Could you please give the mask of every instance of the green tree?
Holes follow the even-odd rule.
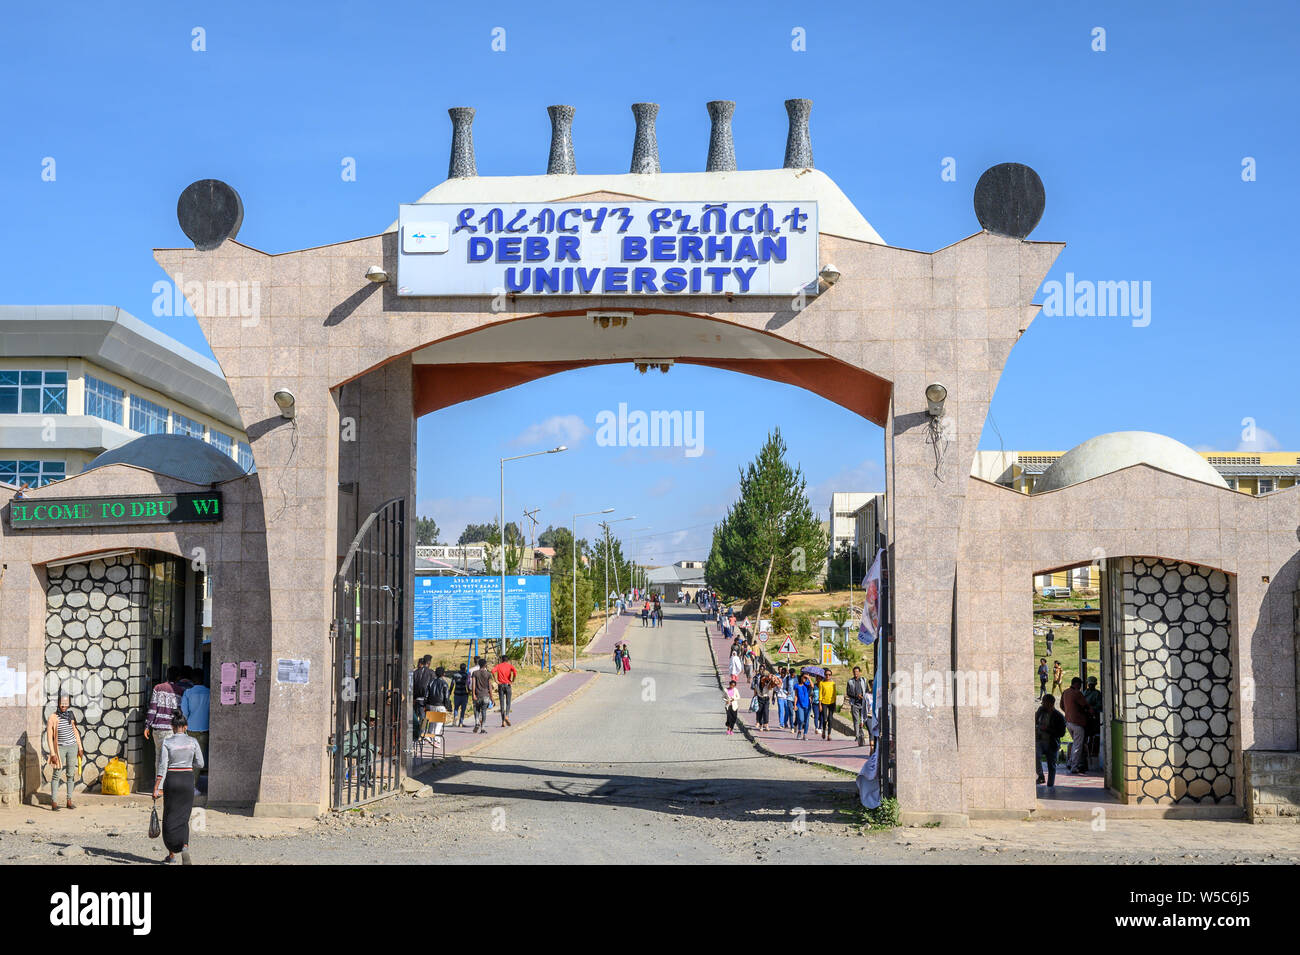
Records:
[[[839,550],[829,562],[825,588],[829,591],[849,589],[851,579],[855,587],[866,572],[860,552],[846,540],[841,542]]]
[[[769,597],[809,588],[814,582],[827,546],[825,534],[809,503],[805,478],[798,466],[792,467],[786,460],[787,447],[777,428],[769,436],[755,459],[740,474],[740,497],[715,529],[713,545],[706,566],[706,578],[720,591],[748,598],[760,596],[771,558],[775,555],[767,591]]]
[[[551,582],[553,627],[555,642],[573,643],[573,574],[574,552],[572,538],[568,529],[558,528],[554,536],[556,552],[552,567]],[[580,558],[577,562],[577,615],[579,632],[594,609],[595,597],[592,581]],[[586,542],[578,541],[579,557]]]
[[[416,545],[430,545],[437,544],[440,530],[435,520],[430,517],[418,517],[416,527]]]
[[[835,625],[835,629],[831,639],[831,643],[837,658],[843,663],[849,666],[857,665],[860,661],[861,655],[857,641],[850,639],[850,610],[846,607],[841,606],[834,608],[830,611],[830,616]]]
[[[525,545],[518,527],[512,522],[508,522],[505,531],[505,573],[510,574],[519,574],[523,561]],[[491,525],[484,525],[489,535],[483,539],[489,543],[484,555],[485,571],[489,574],[500,574],[500,566],[497,561],[501,548],[501,534],[498,523],[494,521]]]
[[[606,537],[603,531],[595,538],[591,554],[591,574],[597,585],[596,593],[614,591],[623,592],[628,590],[631,570],[631,565],[623,553],[620,539],[609,536],[608,574],[609,590],[605,590],[604,585],[605,579]],[[598,604],[605,602],[598,599]]]
[[[477,543],[494,539],[497,522],[489,524],[467,524],[457,540],[457,544]]]

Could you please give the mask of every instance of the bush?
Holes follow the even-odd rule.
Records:
[[[865,814],[868,822],[868,828],[872,830],[880,830],[896,828],[899,824],[899,803],[893,796],[882,800],[880,806],[874,809],[866,810]]]

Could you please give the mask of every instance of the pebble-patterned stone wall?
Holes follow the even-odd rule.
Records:
[[[1127,789],[1140,803],[1231,802],[1235,799],[1238,767],[1234,763],[1234,724],[1232,693],[1230,582],[1225,573],[1201,566],[1150,559],[1130,558],[1123,560],[1123,687],[1125,707],[1125,764]]]
[[[43,722],[56,710],[58,695],[70,695],[85,750],[81,779],[87,788],[97,788],[102,770],[113,757],[122,757],[132,769],[141,758],[141,715],[138,710],[144,676],[141,649],[141,616],[146,602],[147,568],[130,554],[49,568],[46,598],[45,704]],[[44,780],[47,784],[53,772],[48,762],[48,737],[42,732],[41,746]]]

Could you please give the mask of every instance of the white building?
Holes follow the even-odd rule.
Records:
[[[857,526],[856,511],[879,495],[879,492],[832,492],[828,537],[828,562],[834,558],[844,543],[854,546]]]
[[[120,309],[109,306],[0,306],[0,483],[35,487],[79,473],[96,456],[145,434],[182,434],[199,438],[234,459],[245,471],[252,470],[252,457],[238,410],[219,366]]]

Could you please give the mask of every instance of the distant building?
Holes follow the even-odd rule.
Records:
[[[854,513],[854,528],[853,545],[861,562],[860,568],[854,568],[858,581],[870,567],[880,547],[880,539],[886,532],[885,493],[873,494]]]
[[[120,309],[108,306],[0,306],[0,483],[36,488],[81,472],[93,459],[142,435],[179,434],[200,439],[236,461],[245,472],[253,470],[252,455],[235,402],[219,366]]]
[[[859,509],[881,495],[876,492],[832,492],[828,531],[828,546],[827,561],[832,560],[844,544],[855,545],[855,537],[857,533],[857,519],[856,514]]]
[[[661,593],[666,599],[675,600],[683,590],[693,595],[696,590],[705,585],[704,572],[704,562],[696,560],[683,560],[670,566],[650,568],[645,571],[646,589]]]

